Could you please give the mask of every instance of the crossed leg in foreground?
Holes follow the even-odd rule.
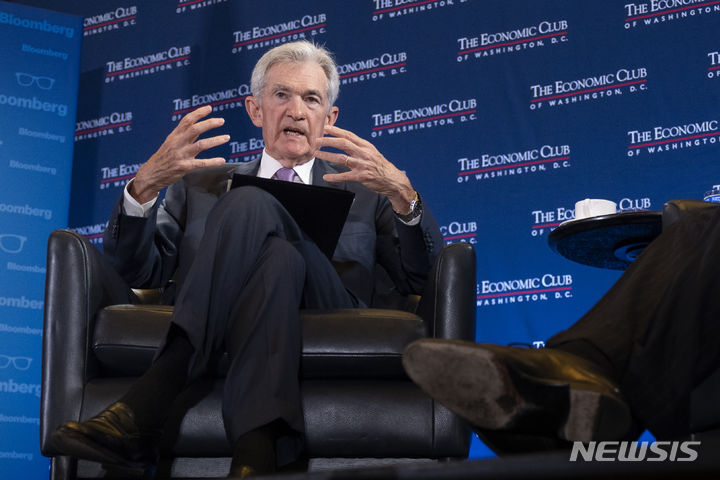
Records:
[[[568,441],[612,440],[631,439],[646,427],[659,438],[678,438],[689,434],[690,392],[720,366],[720,351],[715,344],[720,332],[720,277],[716,274],[720,259],[720,208],[709,206],[686,213],[655,239],[593,308],[570,328],[555,335],[546,342],[547,348],[536,350],[456,341],[420,340],[407,347],[402,361],[410,377],[431,396],[471,422],[482,435],[514,450],[557,447]]]

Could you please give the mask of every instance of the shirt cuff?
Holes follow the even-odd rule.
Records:
[[[129,187],[132,182],[132,180],[126,184],[124,191],[123,212],[129,216],[148,218],[150,211],[156,202],[158,197],[157,196],[153,199],[145,203],[141,204],[136,200],[132,196],[129,192]]]

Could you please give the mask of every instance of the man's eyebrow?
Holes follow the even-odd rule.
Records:
[[[291,90],[291,88],[287,86],[280,84],[275,84],[272,86],[272,90],[275,91],[282,90],[287,91]]]

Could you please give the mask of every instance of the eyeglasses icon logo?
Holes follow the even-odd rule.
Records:
[[[54,84],[55,80],[54,78],[42,76],[37,76],[22,72],[16,72],[16,78],[18,84],[24,87],[30,87],[34,82],[40,89],[48,90],[52,88]]]
[[[0,355],[0,369],[8,368],[12,364],[15,369],[23,371],[28,370],[33,359],[29,357],[13,357],[1,354]]]
[[[4,251],[4,252],[13,254],[18,253],[22,250],[27,237],[14,234],[0,234],[0,250]]]

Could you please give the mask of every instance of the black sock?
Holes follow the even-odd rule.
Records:
[[[170,405],[183,389],[188,379],[188,368],[194,349],[184,331],[175,329],[170,332],[170,337],[162,353],[143,376],[139,378],[119,401],[125,403],[133,410],[137,424],[142,429],[160,429],[167,417]]]
[[[273,422],[241,435],[236,442],[234,447],[231,467],[231,471],[238,468],[243,465],[251,467],[258,473],[271,473],[276,471],[276,452],[275,448],[276,434],[276,427]]]

